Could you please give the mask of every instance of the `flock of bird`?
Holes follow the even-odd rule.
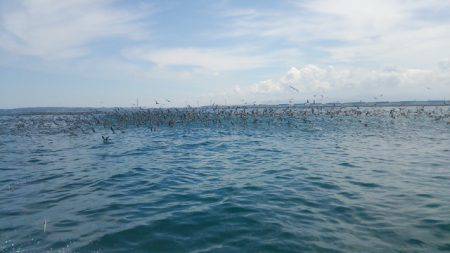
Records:
[[[20,134],[36,131],[43,133],[67,133],[71,135],[94,133],[98,132],[103,134],[102,139],[105,144],[111,141],[107,134],[123,132],[130,127],[146,127],[152,132],[164,127],[172,128],[177,127],[240,127],[279,126],[296,127],[307,122],[311,122],[316,118],[324,118],[331,120],[341,121],[346,118],[356,118],[366,127],[365,119],[372,117],[384,117],[389,119],[423,117],[438,121],[443,121],[450,125],[450,107],[446,106],[426,107],[375,107],[305,106],[208,106],[206,107],[162,108],[145,109],[141,108],[118,108],[107,110],[94,110],[83,112],[72,112],[40,114],[16,115],[9,119],[0,121],[0,133],[5,132]]]

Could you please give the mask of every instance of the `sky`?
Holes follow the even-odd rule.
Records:
[[[279,103],[312,101],[323,102],[423,100],[450,99],[450,0],[329,0],[301,1],[290,0],[240,1],[218,0],[214,1],[74,0],[0,0],[0,108],[47,106],[146,106],[192,106],[212,104]]]

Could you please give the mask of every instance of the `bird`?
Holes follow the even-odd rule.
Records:
[[[299,93],[299,90],[296,88],[290,85],[289,86],[290,88],[298,93]]]
[[[43,229],[44,234],[46,232],[47,224],[47,220],[45,219],[44,218]]]
[[[110,142],[110,140],[109,136],[106,136],[106,137],[102,135],[102,139],[104,144],[106,144]]]

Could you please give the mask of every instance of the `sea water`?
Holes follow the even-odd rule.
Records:
[[[355,116],[311,115],[290,125],[282,124],[228,125],[224,124],[162,126],[157,129],[135,126],[113,131],[106,127],[85,131],[15,131],[22,128],[24,119],[54,116],[47,115],[8,115],[0,117],[0,252],[301,252],[427,252],[450,251],[450,126],[445,119],[436,119],[427,115],[395,118],[385,115],[370,117]],[[110,141],[104,144],[100,135],[109,135]]]

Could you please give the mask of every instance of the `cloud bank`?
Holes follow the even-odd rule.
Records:
[[[286,101],[290,100],[301,102],[307,100],[321,102],[346,101],[376,101],[426,99],[431,96],[442,99],[450,99],[444,95],[450,96],[448,92],[450,85],[450,68],[448,68],[448,61],[440,62],[440,68],[431,70],[417,69],[394,69],[370,70],[358,68],[349,69],[347,68],[336,68],[332,66],[325,67],[321,67],[314,65],[308,65],[299,68],[293,67],[285,74],[276,80],[269,79],[246,87],[236,86],[233,91],[243,98],[247,97],[259,102],[266,101]]]

